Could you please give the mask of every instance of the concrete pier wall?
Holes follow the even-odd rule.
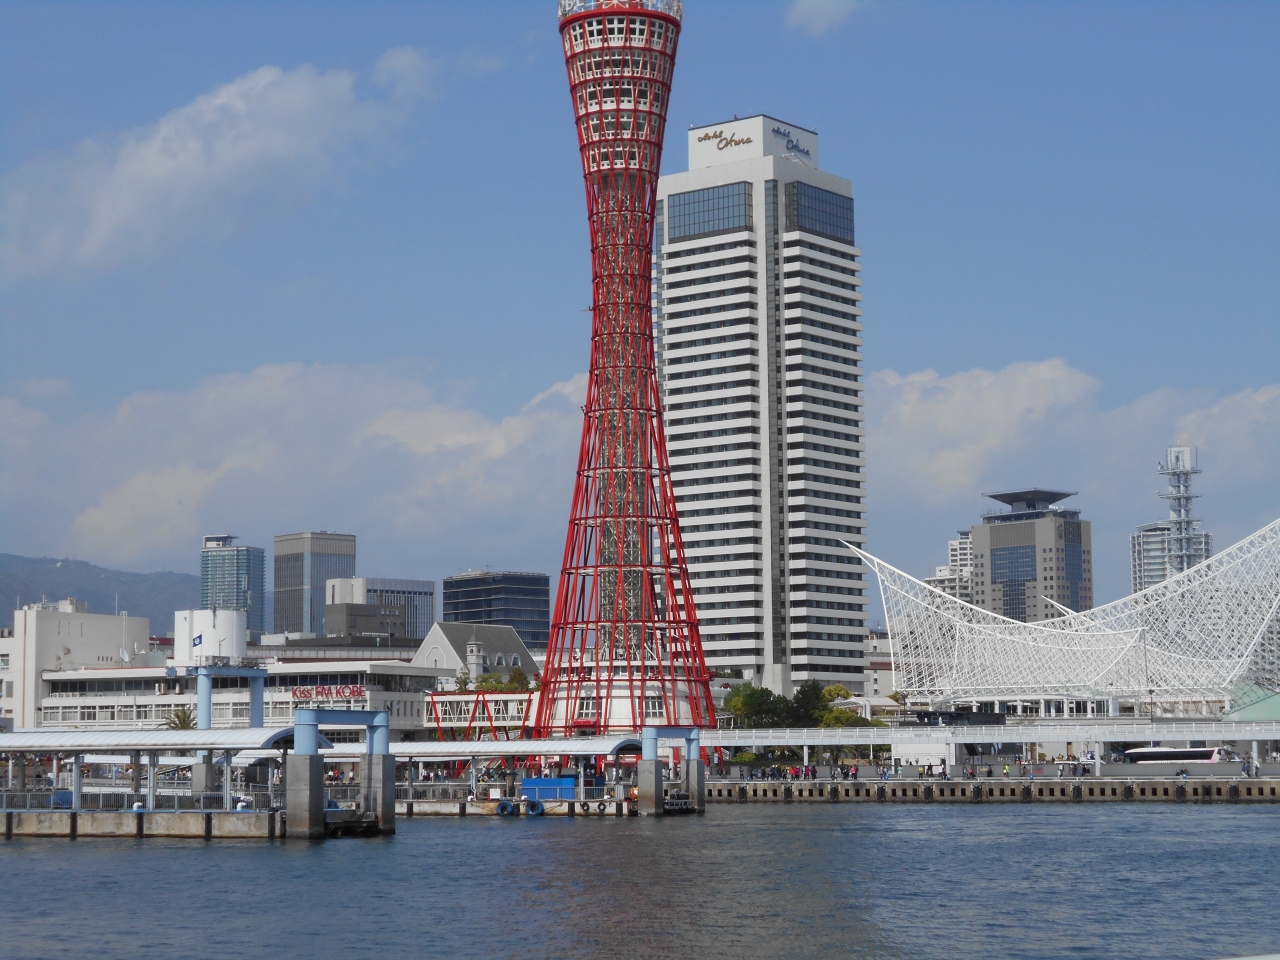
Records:
[[[6,840],[16,837],[42,837],[72,839],[103,838],[170,838],[212,840],[217,839],[276,839],[282,835],[282,814],[277,811],[202,812],[196,811],[168,812],[102,811],[12,811],[3,814]]]
[[[1193,802],[1280,803],[1280,778],[1187,779],[1169,777],[1128,780],[1101,778],[1063,778],[1059,779],[989,778],[959,781],[921,780],[860,781],[711,781],[703,788],[706,803],[760,803],[917,802],[958,803],[989,802]]]

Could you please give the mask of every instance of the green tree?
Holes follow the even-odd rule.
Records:
[[[739,725],[745,728],[761,728],[776,727],[785,725],[790,705],[789,701],[767,689],[746,683],[735,686],[725,699],[724,708],[735,717]]]
[[[823,727],[849,727],[888,726],[883,721],[875,720],[869,720],[859,715],[855,711],[839,708],[830,708],[823,711],[819,719],[818,726]]]
[[[165,729],[180,730],[197,729],[197,718],[195,713],[189,706],[179,706],[165,720]]]
[[[828,704],[838,699],[848,699],[851,695],[850,691],[844,686],[840,684],[833,684],[823,689],[822,694],[823,701]]]
[[[455,688],[456,692],[469,692],[470,688],[470,678],[468,672],[465,667],[457,671],[456,680],[456,684]]]
[[[520,666],[517,666],[512,669],[507,682],[510,689],[514,691],[526,691],[529,686],[529,681],[528,677]]]
[[[827,706],[823,698],[823,686],[818,680],[809,680],[798,687],[791,701],[788,719],[789,725],[797,727],[811,727],[819,725],[822,713]]]

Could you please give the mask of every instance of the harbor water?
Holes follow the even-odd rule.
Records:
[[[16,839],[0,843],[0,954],[8,958],[351,957],[577,957],[1209,958],[1280,952],[1280,914],[1273,907],[1280,889],[1280,820],[1276,807],[1089,805],[949,808],[883,805],[791,807],[713,804],[704,816],[671,818],[401,818],[394,838],[309,842]]]

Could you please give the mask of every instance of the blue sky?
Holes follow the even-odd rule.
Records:
[[[268,547],[271,534],[311,527],[356,532],[362,574],[439,577],[469,567],[559,569],[588,347],[589,264],[582,194],[553,2],[537,3],[2,3],[0,14],[0,551],[78,557],[129,569],[196,569],[199,535],[227,531]],[[1279,516],[1280,426],[1280,65],[1280,7],[1270,4],[691,2],[687,3],[666,146],[665,169],[684,169],[686,126],[762,111],[820,131],[823,167],[853,180],[864,261],[871,549],[917,575],[944,559],[945,538],[986,510],[980,492],[1035,482],[1081,491],[1075,504],[1093,519],[1100,600],[1127,592],[1127,532],[1162,515],[1154,464],[1175,439],[1199,445],[1203,513],[1222,546]]]

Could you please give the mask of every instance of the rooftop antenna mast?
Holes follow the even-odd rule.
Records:
[[[1197,450],[1189,447],[1172,447],[1167,450],[1166,462],[1160,467],[1159,473],[1169,478],[1168,491],[1160,496],[1170,502],[1169,518],[1172,522],[1168,560],[1170,568],[1169,575],[1185,572],[1200,559],[1192,545],[1195,522],[1192,516],[1192,501],[1199,496],[1192,493],[1191,477],[1195,474],[1199,474]]]

